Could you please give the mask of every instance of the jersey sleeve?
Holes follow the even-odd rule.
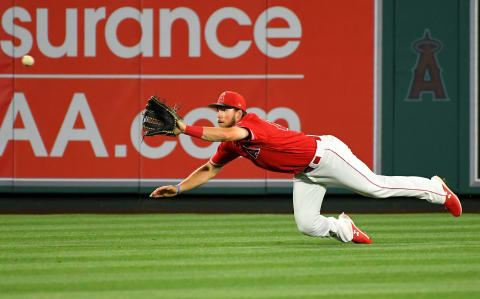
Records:
[[[251,141],[261,139],[262,133],[261,128],[250,118],[246,119],[244,119],[235,125],[238,127],[240,127],[245,129],[249,132],[249,136],[246,138]]]
[[[233,160],[239,156],[239,155],[235,149],[232,145],[234,143],[230,142],[222,142],[219,146],[216,153],[211,157],[210,162],[212,164],[215,166],[222,166]]]

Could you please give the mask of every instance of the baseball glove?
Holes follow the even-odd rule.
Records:
[[[177,122],[181,119],[176,112],[178,108],[176,107],[171,107],[167,106],[164,102],[160,101],[157,96],[151,96],[146,106],[146,109],[143,115],[143,130],[144,136],[150,136],[159,134],[169,136],[178,136],[174,133],[174,129],[177,125]]]

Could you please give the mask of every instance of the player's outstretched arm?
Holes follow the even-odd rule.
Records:
[[[245,139],[249,136],[249,132],[245,128],[237,127],[224,128],[210,127],[203,127],[202,139],[209,141],[215,142],[220,141],[220,142],[227,141],[233,141]]]
[[[222,168],[215,166],[208,162],[193,172],[183,181],[179,184],[181,193],[190,190],[191,190],[205,183],[216,175]],[[154,198],[163,197],[172,197],[178,195],[179,191],[177,186],[171,185],[159,187],[150,194],[150,197]]]
[[[183,123],[180,119],[177,123],[177,126],[174,131],[176,135],[182,133],[203,139],[203,140],[215,142],[232,141],[240,140],[248,137],[249,133],[247,129],[240,127],[231,127],[227,128],[213,127],[200,127],[188,126]],[[193,128],[193,134],[192,131],[192,127]],[[189,129],[186,128],[189,127]]]

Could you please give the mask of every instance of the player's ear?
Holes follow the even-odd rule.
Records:
[[[243,116],[243,111],[239,109],[235,109],[235,118],[236,122],[239,122]]]

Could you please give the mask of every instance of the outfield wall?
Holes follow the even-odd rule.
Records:
[[[441,4],[425,1],[411,3],[389,0],[333,1],[220,1],[102,1],[37,2],[30,1],[3,1],[0,8],[0,192],[148,192],[156,185],[177,183],[194,169],[209,159],[219,145],[196,140],[184,135],[177,139],[167,137],[141,138],[140,115],[150,95],[157,94],[171,104],[181,104],[180,112],[188,124],[214,125],[216,117],[213,110],[206,108],[224,90],[236,90],[246,97],[249,110],[269,120],[309,134],[332,134],[344,140],[369,167],[384,174],[432,176],[432,172],[445,176],[457,191],[471,193],[479,190],[469,174],[476,148],[471,149],[468,134],[470,124],[469,105],[471,80],[470,33],[470,9],[467,1],[446,1]],[[238,159],[223,169],[217,178],[196,191],[203,194],[229,192],[248,194],[291,193],[291,176],[263,171],[244,159]],[[425,86],[416,86],[417,99],[406,99],[419,55],[414,44],[427,33],[443,46],[435,57],[447,98],[437,100]],[[36,61],[34,67],[23,67],[19,58],[26,54],[32,55]],[[428,72],[423,81],[431,81],[435,69],[426,63]]]
[[[431,176],[433,172],[445,177],[450,186],[458,192],[465,194],[479,193],[478,138],[478,1],[435,1],[431,0],[413,1],[391,1],[383,1],[382,48],[382,172],[386,174]]]

